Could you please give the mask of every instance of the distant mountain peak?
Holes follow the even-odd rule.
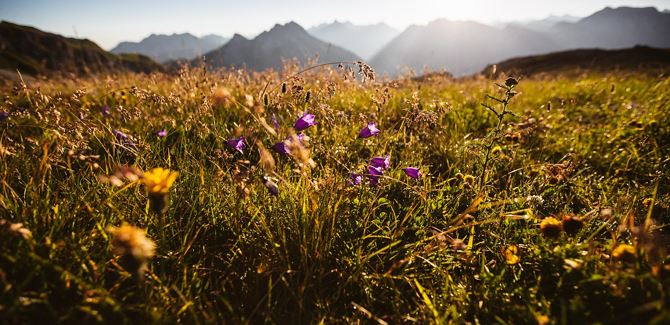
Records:
[[[173,60],[188,59],[190,60],[224,44],[227,40],[226,38],[212,34],[199,38],[190,33],[157,34],[153,33],[139,42],[122,42],[110,51],[117,54],[126,53],[134,53],[146,55],[160,62],[165,62]]]
[[[275,24],[273,28],[269,31],[271,32],[276,31],[284,31],[301,32],[305,32],[304,28],[295,22],[291,21],[287,23],[282,25],[283,24]]]
[[[232,38],[227,44],[239,43],[240,42],[246,42],[250,40],[238,33],[235,33]]]
[[[655,8],[607,7],[587,17],[575,20],[571,17],[550,17],[540,20],[510,24],[503,28],[495,27],[474,22],[456,22],[443,19],[437,19],[424,26],[411,26],[382,49],[370,62],[377,71],[395,73],[406,67],[420,72],[425,68],[438,70],[446,68],[455,75],[461,75],[478,71],[489,63],[516,57],[577,48],[595,48],[612,49],[629,48],[638,44],[662,48],[670,48],[670,38],[666,35],[670,29],[670,15],[661,13]]]
[[[254,70],[260,71],[272,68],[278,70],[282,68],[284,59],[296,59],[303,64],[318,55],[321,62],[334,61],[347,61],[359,59],[356,55],[336,46],[324,42],[312,36],[298,24],[294,22],[283,24],[276,24],[268,31],[262,33],[250,40],[238,34],[234,35],[232,40],[223,46],[206,54],[205,61],[213,67],[232,67],[239,68],[244,67]]]
[[[235,33],[232,38],[231,41],[234,40],[238,40],[242,39],[246,40],[248,39],[244,36],[238,33]]]
[[[653,7],[633,7],[623,6],[614,8],[607,6],[601,10],[596,12],[590,16],[585,18],[590,18],[607,16],[616,15],[628,15],[632,14],[651,15],[660,13],[657,8]]]
[[[340,21],[336,20],[331,24],[338,26],[344,26],[353,27],[354,25],[353,23],[347,20],[345,21]]]
[[[331,23],[325,23],[313,27],[308,30],[309,34],[313,35],[322,40],[352,51],[365,59],[372,57],[378,50],[392,39],[400,33],[397,30],[384,23],[380,23],[368,25],[357,25],[349,21],[341,21],[335,20]]]

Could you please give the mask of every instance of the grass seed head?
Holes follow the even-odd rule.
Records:
[[[3,219],[0,219],[0,237],[3,237],[7,235],[12,235],[23,238],[25,240],[30,240],[32,237],[32,233],[29,229],[25,228],[22,223],[10,223]]]
[[[272,155],[259,141],[257,144],[259,152],[260,159],[259,160],[259,164],[263,170],[267,173],[272,173],[275,169],[275,161]]]
[[[146,237],[145,231],[130,225],[125,224],[119,227],[108,227],[107,232],[111,234],[112,238],[111,244],[113,252],[119,257],[121,265],[130,273],[139,274],[145,270],[149,261],[155,256],[155,243],[150,239]]]

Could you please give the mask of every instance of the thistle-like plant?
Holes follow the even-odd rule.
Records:
[[[498,109],[486,103],[482,103],[481,105],[491,111],[497,117],[497,122],[495,128],[487,135],[488,143],[484,146],[485,154],[481,174],[479,179],[478,190],[482,192],[486,183],[488,169],[491,163],[491,154],[494,148],[497,146],[500,134],[504,126],[504,120],[507,115],[515,115],[509,109],[509,104],[511,100],[517,93],[514,89],[518,84],[519,81],[516,78],[508,77],[503,85],[496,83],[496,85],[505,91],[503,99],[494,96],[488,95],[486,97],[496,102],[499,107]]]

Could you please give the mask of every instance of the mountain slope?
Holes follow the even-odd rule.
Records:
[[[610,49],[631,47],[637,45],[644,45],[663,48],[670,47],[670,14],[661,12],[654,8],[634,8],[626,7],[612,8],[608,7],[574,23],[559,23],[548,31],[550,37],[554,39],[565,48],[603,48]]]
[[[551,73],[580,70],[598,71],[602,72],[620,70],[670,70],[670,49],[659,49],[642,46],[637,46],[633,48],[617,50],[608,50],[590,49],[565,51],[536,56],[516,58],[497,63],[496,68],[497,74],[510,74],[526,76],[543,73]],[[492,71],[493,67],[489,66],[480,73],[487,75]]]
[[[0,69],[17,70],[28,75],[64,73],[84,74],[125,70],[144,72],[162,70],[161,66],[147,57],[137,55],[127,56],[118,56],[105,51],[92,41],[85,39],[68,38],[55,34],[44,32],[32,27],[23,26],[4,21],[0,23]]]
[[[160,62],[166,62],[171,60],[188,59],[192,59],[204,54],[224,44],[227,40],[226,38],[212,34],[200,38],[188,33],[183,34],[161,35],[153,34],[145,38],[139,42],[122,42],[110,51],[115,54],[128,53],[136,53],[148,56]]]
[[[516,57],[579,48],[602,48],[606,49],[627,48],[639,45],[670,49],[670,14],[660,12],[654,8],[636,8],[622,7],[617,9],[606,8],[589,16],[572,23],[568,22],[557,23],[545,31],[535,31],[525,27],[513,24],[503,28],[494,27],[471,22],[452,22],[444,20],[437,20],[425,26],[412,26],[395,38],[371,60],[372,66],[380,72],[396,73],[399,67],[405,66],[419,71],[425,67],[435,70],[446,69],[455,75],[460,75],[477,72],[490,63]]]
[[[383,23],[372,25],[355,25],[349,22],[342,22],[334,21],[333,23],[325,24],[310,28],[308,32],[312,35],[322,40],[349,50],[365,59],[369,59],[381,48],[399,34],[399,31]]]
[[[360,60],[355,54],[341,48],[322,41],[310,35],[298,24],[292,22],[284,25],[276,25],[269,31],[264,32],[251,40],[237,34],[225,45],[205,55],[205,62],[209,65],[215,67],[231,67],[240,68],[245,67],[253,70],[260,71],[272,68],[278,70],[282,68],[282,59],[296,59],[304,65],[308,60],[318,54],[320,62],[349,61]]]
[[[398,36],[380,51],[370,62],[372,66],[380,72],[396,73],[401,67],[408,67],[418,72],[426,68],[433,70],[446,69],[455,75],[461,75],[478,71],[488,63],[498,61],[502,58],[538,53],[558,47],[540,33],[517,26],[509,26],[502,29],[470,21],[455,22],[442,19],[431,22],[425,26],[412,26]]]

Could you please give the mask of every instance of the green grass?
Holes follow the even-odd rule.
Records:
[[[496,104],[485,96],[504,96],[494,80],[479,79],[361,83],[343,80],[336,70],[314,70],[288,81],[286,95],[280,91],[278,74],[190,70],[177,75],[120,75],[87,79],[38,81],[26,88],[5,89],[0,110],[12,113],[0,126],[0,219],[7,221],[0,231],[0,323],[76,322],[241,323],[405,323],[534,323],[546,317],[553,323],[642,323],[668,320],[670,309],[667,241],[670,219],[670,77],[635,74],[560,76],[521,80],[502,125],[487,173],[482,171],[486,148],[498,119],[480,103]],[[272,151],[280,194],[273,198],[264,186],[255,140],[267,148],[288,136],[294,121],[306,110],[317,115],[317,125],[306,130],[315,167],[300,171],[297,162]],[[162,215],[152,213],[144,187],[135,183],[119,188],[98,180],[124,164],[146,170],[161,166],[181,173],[171,190],[168,210]],[[156,255],[143,275],[136,278],[124,270],[110,247],[111,238],[104,229],[124,223],[143,228],[156,243]],[[351,172],[361,172],[372,156],[391,155],[391,166],[377,187],[346,185]],[[584,219],[584,227],[576,234],[553,239],[543,236],[539,226],[542,218],[572,213]],[[611,257],[612,250],[621,243],[634,244],[638,255],[625,261]],[[246,154],[234,153],[225,142],[238,133],[247,136]],[[382,132],[377,138],[357,139],[358,131],[369,121],[375,121]],[[280,119],[281,131],[275,136],[257,121],[264,117],[269,125],[272,112]],[[502,251],[511,244],[518,247],[519,264],[507,265]],[[425,177],[414,181],[401,172],[405,166],[419,166]],[[116,139],[111,131],[120,130],[134,138],[135,147]],[[273,80],[267,107],[260,98],[266,80]],[[10,224],[22,223],[33,235],[24,239]],[[103,117],[100,107],[111,106],[111,116]],[[254,96],[254,107],[248,107],[246,95]],[[240,185],[250,191],[245,199],[240,194]],[[249,176],[241,182],[234,170]],[[166,128],[165,139],[154,133]]]

